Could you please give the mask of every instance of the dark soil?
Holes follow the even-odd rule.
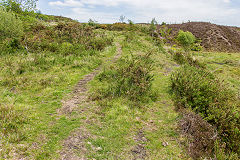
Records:
[[[218,138],[217,135],[216,129],[207,122],[203,120],[201,116],[196,114],[192,112],[184,111],[182,111],[183,117],[180,121],[179,123],[179,127],[183,135],[187,137],[187,151],[190,156],[194,159],[198,159],[202,157],[202,156],[206,156],[211,157],[213,154],[214,147],[216,139]]]
[[[135,140],[138,144],[131,150],[133,156],[134,156],[133,160],[145,160],[147,155],[144,142],[148,141],[147,140],[144,135],[144,132],[141,130],[140,129],[137,135],[136,134]]]

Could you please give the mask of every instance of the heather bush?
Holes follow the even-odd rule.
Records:
[[[127,98],[135,102],[144,102],[154,98],[154,93],[152,90],[152,86],[153,76],[151,72],[153,68],[153,62],[151,58],[150,59],[151,54],[146,54],[148,55],[135,56],[133,55],[122,58],[113,66],[109,69],[108,70],[104,70],[102,73],[97,76],[98,80],[102,82],[106,82],[108,85],[104,88],[98,91],[99,93],[100,94],[96,97],[98,98],[102,98],[107,97],[112,98],[122,96]]]
[[[239,129],[240,129],[239,103],[237,103],[236,95],[228,87],[224,82],[215,77],[212,73],[205,70],[201,68],[197,68],[193,66],[185,65],[171,75],[171,89],[174,96],[175,103],[179,107],[190,108],[194,111],[199,114],[212,125],[216,126],[218,133],[222,140],[226,145],[227,149],[235,152],[240,153],[240,133]]]
[[[194,43],[191,48],[192,51],[202,51],[203,49],[203,48],[200,43]]]
[[[65,56],[70,55],[74,53],[74,47],[71,43],[67,42],[65,42],[61,44],[59,52],[63,55]]]
[[[112,38],[104,37],[105,36],[101,37],[97,36],[90,40],[89,41],[87,45],[87,49],[92,49],[101,51],[102,50],[107,46],[111,45],[113,40]]]
[[[33,24],[27,33],[25,34],[24,43],[30,51],[37,51],[35,50],[44,51],[50,51],[57,52],[59,51],[62,55],[65,50],[67,52],[63,55],[77,54],[85,50],[103,50],[107,46],[111,45],[113,40],[111,37],[107,37],[104,32],[95,32],[93,27],[89,27],[88,25],[83,25],[79,23],[75,22],[61,22],[54,26],[47,26],[43,23],[39,23]],[[73,46],[67,45],[67,43]]]
[[[115,23],[111,25],[109,25],[109,30],[114,31],[121,31],[128,30],[128,24],[122,23]]]
[[[180,51],[175,51],[177,52],[172,52],[172,56],[175,61],[179,64],[182,65],[182,64],[186,64],[199,68],[205,68],[205,64],[200,62],[196,59],[189,53],[185,53]]]

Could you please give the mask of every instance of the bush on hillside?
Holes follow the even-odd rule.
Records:
[[[23,34],[23,28],[22,21],[16,17],[16,15],[11,12],[8,12],[4,9],[0,7],[0,41],[6,39],[6,38],[13,39],[19,39]]]
[[[107,46],[111,45],[113,40],[112,38],[104,37],[96,37],[92,39],[88,42],[87,47],[87,49],[92,49],[100,51],[102,50]]]
[[[154,37],[156,34],[157,24],[158,24],[155,18],[154,17],[151,21],[150,28],[149,26],[149,31],[152,37]]]
[[[194,51],[202,51],[203,49],[203,48],[200,43],[196,43],[192,45],[191,50]]]
[[[187,51],[190,50],[191,46],[195,43],[196,39],[194,35],[190,32],[186,31],[188,32],[185,32],[181,30],[180,30],[178,34],[176,39],[179,44]]]
[[[106,82],[108,84],[106,88],[99,91],[100,92],[97,98],[101,98],[108,97],[112,98],[122,96],[127,98],[137,103],[142,102],[148,101],[150,99],[154,98],[154,94],[152,90],[153,74],[152,76],[151,72],[153,68],[153,62],[150,57],[151,53],[146,55],[136,56],[132,55],[127,57],[121,58],[115,65],[111,67],[111,69],[103,71],[102,73],[97,76],[98,80],[102,82]]]
[[[171,89],[173,93],[175,101],[178,107],[190,108],[194,111],[202,116],[206,120],[211,124],[217,127],[218,133],[224,143],[226,143],[228,149],[235,152],[240,153],[240,118],[239,103],[235,103],[238,101],[235,97],[236,97],[232,91],[223,82],[218,79],[211,73],[201,68],[197,68],[189,65],[185,65],[171,75]]]
[[[122,23],[115,23],[113,24],[108,26],[108,29],[112,31],[121,31],[128,30],[128,24]]]
[[[39,23],[33,24],[30,29],[26,32],[24,42],[30,51],[40,50],[38,51],[52,51],[54,52],[58,51],[64,55],[74,54],[78,54],[86,50],[103,50],[107,46],[112,44],[113,38],[109,37],[103,32],[94,32],[94,28],[87,25],[83,25],[77,22],[61,22],[54,26],[48,26],[43,23]],[[69,46],[67,47],[66,43],[71,44],[73,49],[69,49]],[[63,44],[62,47],[58,45]],[[67,52],[63,54],[64,50]]]
[[[179,64],[181,65],[186,64],[188,64],[195,67],[200,68],[205,68],[205,64],[200,62],[196,59],[190,54],[188,53],[184,53],[180,51],[175,51],[177,52],[172,52],[173,59]]]
[[[74,53],[74,47],[71,43],[65,42],[61,44],[60,47],[59,52],[63,55],[65,56],[70,55]]]

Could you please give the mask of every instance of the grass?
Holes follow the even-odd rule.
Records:
[[[71,55],[64,57],[49,53],[36,53],[25,55],[26,54],[17,53],[13,55],[0,56],[1,69],[0,76],[1,81],[0,90],[0,104],[7,105],[11,104],[14,109],[23,113],[27,123],[20,124],[16,127],[21,128],[21,133],[24,137],[10,144],[7,136],[2,137],[3,144],[1,144],[4,149],[0,151],[2,158],[11,158],[16,151],[18,155],[32,159],[51,159],[58,156],[57,150],[61,148],[60,142],[67,137],[72,130],[79,127],[78,119],[69,119],[63,116],[58,117],[56,110],[62,106],[61,101],[72,89],[75,84],[85,75],[97,67],[107,58],[113,56],[117,47],[112,46],[107,48],[103,51],[91,56],[87,55],[82,57]],[[16,159],[20,157],[12,157]]]
[[[146,54],[151,52],[154,63],[154,68],[152,72],[154,79],[152,86],[152,90],[157,93],[157,99],[146,102],[139,102],[138,105],[126,97],[122,96],[110,98],[103,98],[97,101],[96,104],[80,104],[78,110],[74,112],[69,116],[61,115],[57,114],[57,109],[62,107],[62,100],[68,98],[67,96],[73,89],[79,80],[99,66],[102,66],[101,70],[113,69],[111,66],[113,62],[107,61],[117,54],[118,49],[116,45],[109,46],[102,51],[92,51],[86,50],[83,55],[75,54],[59,55],[53,52],[47,51],[40,51],[36,53],[30,53],[20,52],[12,54],[0,55],[0,96],[1,130],[0,159],[17,159],[25,157],[32,159],[59,159],[59,152],[62,148],[62,143],[68,136],[79,128],[84,127],[89,135],[83,142],[87,149],[86,157],[90,159],[133,159],[143,155],[146,159],[190,159],[187,155],[183,144],[184,140],[178,132],[177,123],[181,116],[176,110],[169,94],[170,74],[180,66],[172,60],[170,55],[165,52],[161,46],[157,46],[152,38],[142,33],[137,32],[133,34],[119,31],[112,31],[98,30],[93,32],[105,34],[109,37],[115,37],[114,44],[119,43],[122,48],[122,56],[127,56],[132,54],[138,56]],[[240,83],[239,54],[229,53],[223,53],[201,52],[192,54],[200,61],[206,63],[207,68],[229,82],[236,93],[239,93]],[[106,87],[108,84],[100,81],[96,78],[89,83],[90,97],[95,95],[98,89]],[[89,105],[87,110],[80,112],[84,105]],[[89,123],[85,123],[81,120],[89,121]],[[76,150],[77,154],[83,154]]]
[[[237,93],[239,93],[240,91],[240,56],[238,53],[234,53],[214,52],[204,52],[200,53],[195,53],[194,56],[201,61],[205,62],[206,63],[209,70],[218,74],[218,76],[225,80],[229,83],[231,84],[233,90]]]
[[[146,153],[147,159],[186,159],[186,155],[179,144],[179,135],[176,131],[176,123],[179,116],[174,110],[174,107],[168,93],[169,77],[164,74],[166,70],[166,64],[172,66],[169,59],[156,48],[150,42],[145,40],[146,38],[141,36],[137,36],[129,43],[122,42],[122,55],[127,55],[131,53],[138,55],[150,52],[155,52],[154,55],[156,66],[154,70],[155,75],[154,79],[153,88],[158,93],[159,97],[155,102],[153,101],[149,103],[143,103],[139,106],[135,106],[133,102],[124,97],[118,97],[111,99],[103,99],[97,102],[100,106],[98,109],[98,114],[94,117],[98,117],[96,125],[91,124],[88,127],[92,134],[96,135],[97,137],[88,140],[97,147],[99,146],[103,149],[97,152],[93,150],[88,153],[88,158],[103,159],[134,159],[134,151],[139,143],[142,143],[145,147],[144,151],[138,151]],[[99,88],[106,85],[96,79],[91,82],[91,89],[93,93]],[[143,132],[146,141],[137,142],[136,137],[138,137],[139,132]],[[169,144],[164,147],[163,144],[165,141]]]

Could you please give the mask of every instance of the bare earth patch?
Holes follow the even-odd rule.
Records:
[[[131,151],[134,158],[132,159],[135,160],[145,160],[147,156],[147,153],[145,148],[146,144],[143,144],[148,140],[145,137],[144,132],[143,130],[139,130],[139,131],[135,137],[134,136],[134,140],[138,143]]]

